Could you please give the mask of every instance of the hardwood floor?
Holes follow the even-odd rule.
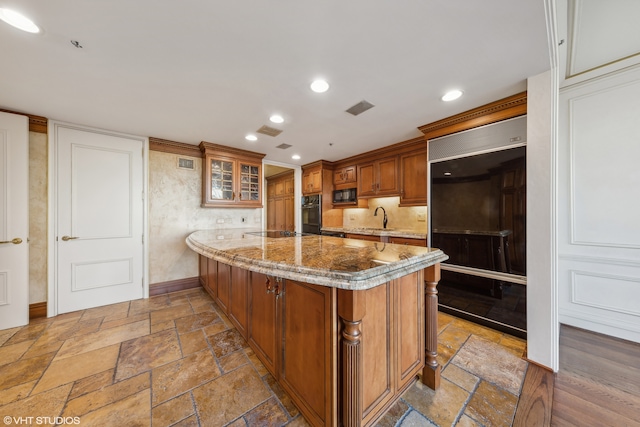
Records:
[[[560,332],[560,369],[555,379],[551,426],[640,426],[640,344],[634,343],[568,326],[562,325]]]

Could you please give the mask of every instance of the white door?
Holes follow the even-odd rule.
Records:
[[[53,135],[56,154],[56,244],[57,313],[62,313],[141,298],[144,294],[143,278],[144,264],[143,232],[144,228],[144,163],[143,158],[145,139],[55,123]]]
[[[0,330],[27,324],[29,320],[29,309],[28,244],[28,173],[29,169],[28,156],[28,117],[0,112]]]

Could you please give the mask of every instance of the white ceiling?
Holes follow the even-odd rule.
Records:
[[[0,108],[40,115],[52,119],[134,134],[196,144],[203,140],[265,153],[267,160],[302,165],[322,158],[332,161],[421,135],[417,127],[525,90],[526,78],[550,69],[544,0],[326,0],[319,2],[295,0],[258,0],[232,1],[197,0],[181,2],[161,0],[0,0],[0,6],[22,11],[44,30],[40,35],[24,33],[0,22]],[[284,131],[277,138],[261,135],[255,143],[243,138],[266,124]],[[332,85],[329,91],[319,95],[309,90],[309,82],[321,75]],[[349,115],[345,110],[364,99],[376,106],[358,116]],[[439,98],[452,87],[464,90],[463,98],[447,104]],[[286,120],[279,126],[267,121],[271,113],[280,113]],[[285,151],[274,147],[283,143],[293,145]],[[293,153],[301,154],[301,161],[290,160]],[[70,41],[77,40],[84,48],[75,48]]]

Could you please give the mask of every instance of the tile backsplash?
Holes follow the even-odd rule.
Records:
[[[399,197],[387,197],[383,198],[375,198],[369,199],[369,208],[351,208],[343,210],[343,227],[347,228],[351,227],[355,228],[360,227],[383,227],[383,214],[381,210],[378,211],[378,216],[374,216],[374,212],[378,206],[383,207],[387,213],[388,221],[387,228],[409,230],[423,232],[427,232],[427,206],[403,207],[399,207]]]

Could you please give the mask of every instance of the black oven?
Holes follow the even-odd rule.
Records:
[[[321,226],[321,195],[312,195],[310,196],[303,196],[301,209],[302,217],[302,233],[320,234]]]

